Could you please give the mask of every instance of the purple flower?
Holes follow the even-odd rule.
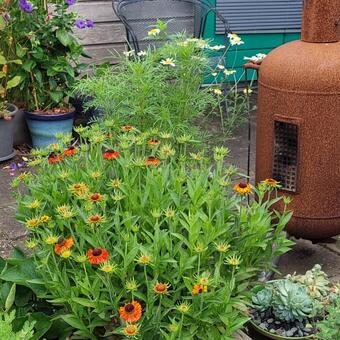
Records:
[[[65,0],[65,3],[69,6],[71,6],[75,4],[76,0]]]
[[[11,162],[13,163],[10,163],[9,167],[11,171],[16,171],[18,168],[17,164],[15,162]]]
[[[84,29],[86,26],[86,22],[84,20],[80,19],[76,19],[75,24],[75,26],[79,28],[80,29]]]
[[[93,28],[94,26],[94,21],[90,19],[86,19],[86,24],[87,28]]]
[[[23,162],[18,162],[17,164],[18,168],[22,168],[27,166],[27,164],[24,160]]]
[[[33,5],[29,2],[28,2],[25,0],[20,0],[19,2],[19,6],[21,10],[27,13],[31,13],[33,10]]]
[[[2,16],[4,20],[5,21],[9,21],[10,20],[10,16],[9,13],[6,12],[2,14]]]

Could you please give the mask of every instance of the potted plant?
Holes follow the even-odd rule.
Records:
[[[22,64],[13,69],[13,73],[21,78],[20,84],[11,98],[25,108],[28,126],[31,133],[34,147],[41,147],[56,142],[55,135],[60,132],[69,133],[73,130],[74,109],[70,103],[71,88],[83,65],[80,62],[80,58],[84,53],[83,48],[71,33],[75,26],[81,29],[94,27],[92,20],[85,20],[78,18],[74,12],[68,10],[69,6],[75,3],[75,0],[56,1],[40,1],[30,2],[26,0],[7,1],[7,7],[2,12],[6,10],[7,18],[3,31],[12,38],[5,40],[16,52],[19,58],[23,60]]]
[[[328,317],[328,309],[339,296],[339,289],[331,284],[328,279],[326,274],[322,271],[320,265],[315,265],[312,270],[307,271],[305,275],[290,275],[283,279],[270,281],[260,286],[254,288],[252,297],[253,307],[250,311],[251,318],[250,325],[259,333],[271,339],[315,339],[318,332],[318,322]]]
[[[11,158],[16,154],[13,150],[13,120],[18,110],[16,106],[7,102],[8,91],[14,88],[19,85],[20,81],[20,76],[9,77],[8,73],[9,65],[14,64],[19,64],[22,62],[19,60],[7,60],[4,55],[0,49],[0,64],[1,68],[0,75],[0,162]]]

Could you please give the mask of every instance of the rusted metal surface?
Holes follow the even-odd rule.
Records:
[[[336,23],[340,18],[340,0],[307,0],[305,4],[304,21],[302,36],[316,42],[296,41],[284,45],[276,49],[265,58],[260,67],[257,126],[256,165],[256,182],[273,177],[285,184],[285,190],[280,190],[280,193],[291,197],[292,201],[289,208],[293,210],[293,217],[286,230],[293,235],[310,239],[323,239],[340,234],[340,44]],[[337,19],[333,14],[325,19],[325,13],[329,14],[328,7],[337,11]],[[274,135],[288,129],[284,134],[285,138]],[[324,23],[331,17],[334,25]],[[317,17],[323,18],[321,23]]]
[[[307,42],[334,42],[338,41],[338,37],[337,26],[340,20],[340,0],[304,0],[304,7],[302,19],[302,33],[301,40]]]

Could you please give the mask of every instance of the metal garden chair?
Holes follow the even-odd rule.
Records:
[[[130,49],[134,49],[137,53],[150,45],[156,45],[162,42],[144,38],[148,36],[148,32],[156,24],[158,19],[168,23],[167,34],[185,33],[197,38],[204,38],[207,31],[207,27],[208,19],[213,18],[216,22],[220,22],[224,28],[225,45],[227,45],[227,34],[231,32],[228,21],[206,0],[113,0],[113,7],[114,11],[125,27],[127,40]]]

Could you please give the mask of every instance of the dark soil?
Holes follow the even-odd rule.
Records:
[[[311,320],[307,319],[302,322],[299,321],[289,322],[278,320],[276,320],[271,310],[268,310],[264,312],[260,312],[255,309],[251,309],[251,316],[254,323],[258,326],[264,330],[279,336],[292,337],[292,338],[297,337],[309,336],[316,333],[317,330],[313,327],[309,327],[307,326],[315,324],[316,319]]]
[[[55,108],[53,109],[52,109],[44,111],[36,111],[32,112],[33,114],[42,115],[57,115],[67,113],[74,111],[74,108]]]

